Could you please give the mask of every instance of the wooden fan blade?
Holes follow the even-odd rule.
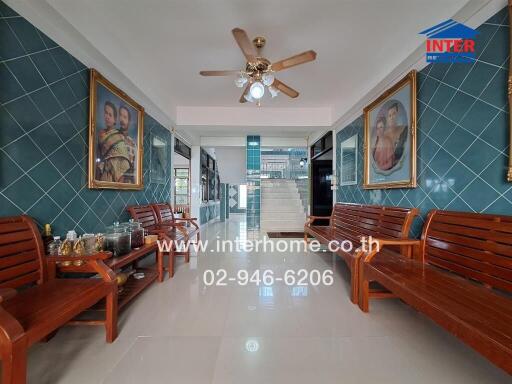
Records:
[[[227,76],[237,74],[241,72],[238,70],[215,70],[213,71],[199,71],[200,75],[205,76]]]
[[[273,87],[292,98],[295,98],[299,96],[299,93],[295,90],[283,83],[276,79],[275,78],[273,84],[272,82],[272,87]]]
[[[251,84],[249,81],[244,91],[239,100],[240,103],[246,103],[247,101],[244,96],[247,94],[248,94]]]
[[[239,28],[235,28],[231,31],[236,41],[243,53],[248,62],[252,63],[256,62],[256,52],[254,47],[248,37],[245,31]]]
[[[279,61],[272,64],[271,67],[273,71],[279,71],[298,65],[312,61],[316,59],[316,51],[310,50],[288,58]]]

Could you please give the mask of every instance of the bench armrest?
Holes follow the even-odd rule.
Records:
[[[420,247],[421,241],[416,239],[372,239],[373,244],[363,258],[363,262],[368,263],[378,254],[381,249],[387,246],[399,246],[404,248],[402,249],[407,249],[407,253],[405,256],[412,259],[414,249],[418,249]]]
[[[198,219],[196,218],[175,218],[175,221],[179,223],[180,221],[185,222],[185,223],[188,222],[192,224],[192,225],[198,229],[199,229],[199,227],[196,221]],[[179,224],[183,225],[183,223],[181,223]]]
[[[178,223],[169,221],[167,222],[163,222],[152,227],[152,230],[164,230],[170,228],[168,227],[173,227],[184,226],[184,223]]]
[[[330,226],[330,222],[331,216],[314,216],[312,215],[307,217],[307,222],[306,220],[305,226],[310,226],[317,220],[324,219],[329,220],[329,224]]]
[[[12,343],[24,337],[25,332],[23,328],[16,318],[15,318],[0,305],[0,343],[3,345],[7,344]]]
[[[17,295],[17,290],[12,288],[0,288],[0,303],[13,297]]]

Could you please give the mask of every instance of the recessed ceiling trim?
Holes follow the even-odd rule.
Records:
[[[203,125],[210,126],[260,126],[264,127],[271,126],[332,126],[331,113],[331,108],[283,108],[251,107],[247,108],[233,107],[183,107],[179,106],[177,109],[177,124],[180,126],[188,126],[186,125],[199,126]]]

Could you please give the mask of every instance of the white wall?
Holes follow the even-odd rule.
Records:
[[[200,218],[200,206],[201,202],[200,197],[201,188],[200,181],[200,146],[192,146],[191,149],[191,164],[190,162],[191,169],[190,173],[191,177],[191,217]]]
[[[222,183],[236,184],[237,185],[246,183],[246,146],[242,147],[215,147],[216,158],[218,166],[220,179]]]

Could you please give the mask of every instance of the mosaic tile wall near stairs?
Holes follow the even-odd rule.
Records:
[[[476,41],[477,62],[469,64],[432,64],[424,68],[418,75],[418,122],[417,161],[418,187],[414,189],[366,190],[362,189],[363,167],[363,116],[357,119],[337,133],[337,144],[358,133],[358,185],[338,187],[336,201],[411,207],[420,207],[423,219],[430,209],[446,209],[464,211],[498,213],[512,215],[512,183],[505,182],[508,162],[509,130],[507,96],[507,83],[509,59],[509,30],[507,9],[505,8],[479,27]],[[423,220],[415,220],[413,235],[419,236]],[[336,157],[338,175],[340,167],[339,152]]]
[[[239,205],[240,194],[239,189],[240,191],[240,185],[234,185],[230,184],[229,187],[229,212],[232,213],[245,213],[245,208],[240,208]]]
[[[91,190],[87,188],[89,72],[85,66],[15,12],[0,1],[0,212],[0,216],[15,215],[25,213],[35,218],[39,224],[52,223],[55,233],[62,234],[74,227],[78,233],[103,231],[105,226],[116,220],[124,220],[128,218],[124,208],[128,205],[170,200],[170,178],[163,184],[149,184],[149,138],[151,131],[171,141],[171,133],[149,115],[145,115],[143,172],[145,189],[140,191]]]
[[[261,140],[260,136],[247,136],[246,141],[246,169],[247,191],[247,206],[246,211],[247,229],[252,230],[257,230],[260,228],[261,204],[261,183],[260,179],[261,169]]]

